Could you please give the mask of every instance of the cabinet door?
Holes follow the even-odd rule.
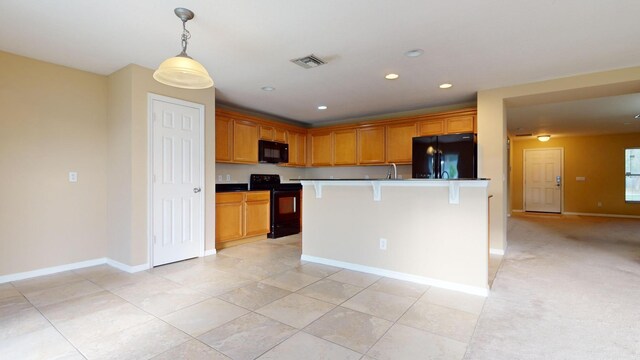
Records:
[[[373,126],[371,127],[358,129],[358,164],[381,164],[385,162],[385,130],[384,126]]]
[[[273,133],[273,141],[284,143],[287,143],[287,132],[283,129],[278,128],[274,128]]]
[[[301,133],[287,131],[287,136],[289,148],[289,165],[294,166],[306,166],[306,135]]]
[[[388,125],[386,131],[387,140],[386,145],[386,159],[388,163],[398,163],[396,164],[405,163],[410,164],[412,161],[412,140],[416,135],[416,124],[410,123],[411,124]]]
[[[266,234],[270,232],[270,201],[269,199],[270,195],[268,191],[260,192],[247,192],[247,199],[245,205],[245,236],[248,237]]]
[[[456,117],[446,118],[446,131],[448,134],[461,133],[469,133],[474,132],[474,116],[460,116]]]
[[[350,129],[348,130],[340,130],[334,132],[334,158],[333,165],[356,165],[356,129]]]
[[[274,128],[270,126],[259,125],[259,139],[273,141],[274,139]]]
[[[216,141],[216,161],[225,162],[230,162],[232,159],[233,128],[233,120],[229,118],[225,117],[217,116],[215,121]]]
[[[328,166],[332,165],[332,132],[325,133],[311,134],[311,166]]]
[[[258,163],[258,126],[254,123],[246,121],[242,121],[234,120],[233,143],[233,161],[241,163]]]
[[[244,193],[220,193],[216,195],[216,229],[215,231],[217,243],[239,239],[244,236],[243,211]]]
[[[419,131],[419,136],[434,135],[440,135],[445,134],[445,119],[435,119],[433,120],[429,120],[418,123]]]

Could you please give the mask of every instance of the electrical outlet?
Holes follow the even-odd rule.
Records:
[[[78,181],[78,176],[77,172],[69,172],[68,174],[68,178],[69,182],[74,182],[74,183]]]
[[[598,201],[597,204],[598,207],[602,207],[602,202],[600,201]]]
[[[379,244],[380,250],[387,250],[387,239],[381,238],[379,240]]]
[[[222,175],[218,175],[217,179],[218,177],[218,182],[222,182],[223,180],[223,176]]]
[[[232,175],[228,174],[226,176],[226,181],[229,182],[231,181],[231,176]]]
[[[370,179],[369,175],[365,175],[365,179]]]

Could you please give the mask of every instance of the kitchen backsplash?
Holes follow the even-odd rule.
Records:
[[[289,181],[289,179],[308,178],[381,178],[385,178],[390,167],[389,165],[373,166],[325,167],[307,168],[302,168],[284,167],[273,164],[232,164],[216,163],[216,183],[248,183],[250,174],[279,174],[283,182]],[[397,165],[399,177],[406,179],[411,178],[411,165]]]

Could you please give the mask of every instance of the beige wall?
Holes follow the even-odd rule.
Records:
[[[546,101],[564,101],[576,99],[635,92],[640,91],[640,67],[636,67],[564,78],[503,88],[478,91],[478,114],[477,121],[478,133],[479,177],[492,178],[488,192],[494,196],[491,202],[491,248],[505,249],[507,245],[506,218],[508,210],[507,175],[507,147],[506,118],[505,103],[512,103],[525,104]]]
[[[2,201],[0,208],[0,275],[4,275],[103,257],[107,251],[106,220],[106,207],[107,107],[107,77],[30,59],[0,51],[0,108],[3,112],[0,125],[0,197]],[[68,171],[78,171],[78,182],[71,184],[68,180]]]
[[[109,76],[111,83],[118,86],[118,90],[113,90],[118,94],[122,91],[130,91],[131,98],[109,103],[115,107],[109,111],[116,117],[109,117],[109,123],[115,126],[123,122],[122,127],[127,130],[123,132],[109,132],[116,137],[110,140],[115,144],[122,142],[129,142],[130,151],[128,155],[123,156],[124,163],[115,158],[110,160],[110,170],[116,174],[123,173],[126,179],[121,183],[114,183],[109,194],[110,199],[118,196],[130,197],[129,212],[122,214],[114,214],[114,222],[109,226],[117,226],[121,224],[131,224],[130,234],[113,234],[119,236],[128,236],[124,238],[109,238],[110,242],[118,245],[114,250],[115,260],[131,266],[147,264],[149,251],[147,235],[148,187],[147,165],[148,151],[148,94],[152,93],[205,105],[205,250],[215,249],[215,92],[214,88],[199,90],[187,90],[170,87],[154,81],[152,70],[132,64]]]
[[[625,203],[624,199],[625,189],[625,177],[624,150],[629,147],[640,147],[640,133],[630,134],[573,137],[552,137],[550,141],[543,143],[535,139],[519,140],[512,142],[512,151],[513,165],[511,171],[513,181],[510,197],[513,210],[523,210],[523,159],[524,149],[555,148],[564,148],[564,185],[563,208],[565,212],[628,215],[640,215],[640,204],[634,203]],[[576,177],[585,177],[587,181],[576,181]],[[598,202],[602,203],[602,207],[598,207]]]
[[[439,286],[447,285],[436,281],[472,287],[480,292],[488,286],[487,191],[486,187],[466,187],[460,180],[459,204],[449,204],[449,183],[437,180],[419,180],[417,181],[389,182],[381,187],[381,201],[374,201],[372,187],[346,185],[322,186],[322,198],[316,198],[314,185],[305,185],[303,193],[303,255],[366,266],[434,280],[431,284]],[[379,250],[379,238],[387,238],[387,250]],[[426,182],[443,186],[431,187],[420,186]],[[365,182],[356,182],[361,186]]]

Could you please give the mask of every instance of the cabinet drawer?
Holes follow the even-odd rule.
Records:
[[[251,192],[247,192],[246,195],[246,200],[247,202],[254,201],[258,201],[269,200],[270,198],[270,192],[268,191],[253,191]]]
[[[244,199],[244,192],[230,192],[228,193],[216,193],[216,203],[233,203],[242,202]]]

